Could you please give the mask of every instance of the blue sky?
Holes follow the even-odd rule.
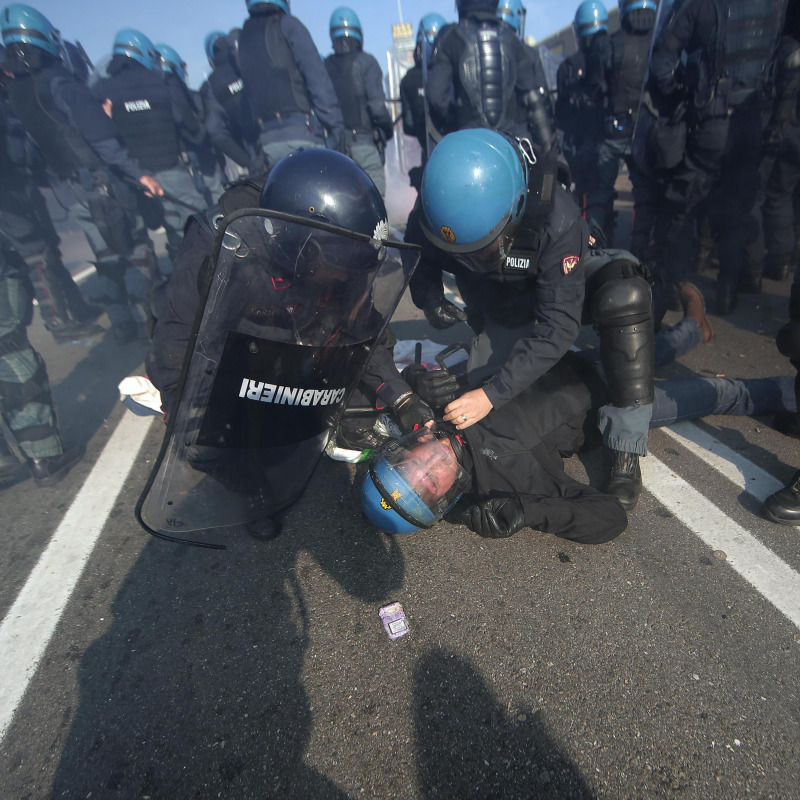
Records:
[[[81,41],[90,57],[96,61],[109,53],[116,32],[122,28],[138,28],[156,43],[165,43],[176,49],[188,65],[190,84],[197,89],[209,67],[203,49],[203,40],[208,32],[239,27],[247,15],[245,0],[66,0],[33,0],[30,4],[46,16],[68,39]],[[420,17],[429,12],[439,12],[447,21],[456,19],[455,0],[354,0],[342,2],[335,0],[291,0],[292,13],[305,23],[322,55],[330,53],[328,27],[331,11],[344,4],[357,12],[365,34],[365,50],[375,55],[384,71],[386,63],[385,52],[392,47],[391,25],[399,21],[399,4],[405,21],[411,21],[415,30]],[[525,3],[527,10],[527,33],[542,38],[570,23],[580,0],[564,3],[551,0],[529,0]],[[615,6],[605,3],[609,9]]]

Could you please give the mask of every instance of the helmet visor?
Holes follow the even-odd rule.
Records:
[[[384,500],[390,505],[406,520],[421,527],[429,527],[439,520],[453,505],[469,485],[470,477],[458,460],[453,443],[448,435],[442,432],[425,429],[411,433],[397,441],[389,444],[370,468],[370,474]]]
[[[485,274],[499,271],[504,265],[513,243],[517,226],[513,225],[507,229],[486,246],[473,253],[456,255],[456,260],[474,272]]]

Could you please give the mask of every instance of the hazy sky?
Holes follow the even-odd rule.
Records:
[[[164,43],[176,49],[188,65],[189,83],[196,89],[209,69],[203,49],[203,40],[208,32],[239,27],[247,15],[245,0],[35,0],[29,3],[47,17],[66,39],[80,41],[91,58],[96,61],[109,54],[115,33],[122,28],[133,28],[143,31],[155,44]],[[411,22],[415,30],[421,16],[435,11],[449,21],[456,19],[455,0],[356,0],[341,2],[334,0],[291,0],[292,13],[300,19],[309,30],[321,54],[326,55],[331,52],[328,28],[331,11],[344,4],[358,13],[365,35],[364,48],[378,59],[382,69],[386,71],[386,51],[392,47],[391,26],[398,21],[401,8],[404,21]],[[527,33],[541,39],[570,23],[580,0],[565,3],[552,0],[529,0],[525,3],[527,10]],[[609,10],[616,5],[606,2]]]

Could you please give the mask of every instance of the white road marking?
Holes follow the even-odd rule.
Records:
[[[713,550],[723,550],[727,556],[726,562],[793,623],[800,628],[800,575],[743,528],[725,514],[706,497],[677,475],[651,454],[640,461],[645,488],[650,493]]]
[[[753,464],[740,454],[723,444],[716,438],[692,423],[682,422],[661,430],[679,443],[690,452],[702,460],[733,483],[753,496],[762,501],[783,487],[780,481],[765,471]]]
[[[0,687],[0,741],[5,736],[14,714],[54,632],[57,624],[78,581],[155,417],[142,417],[126,412],[122,418],[9,611],[0,626],[0,673],[3,677]]]

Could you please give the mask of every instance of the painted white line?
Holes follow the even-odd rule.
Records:
[[[772,494],[783,488],[783,484],[775,477],[749,461],[741,454],[723,444],[715,437],[690,422],[679,422],[661,430],[696,456],[740,488],[759,500],[765,500]]]
[[[709,500],[651,454],[640,461],[645,486],[650,493],[713,550],[723,550],[727,556],[727,563],[793,623],[800,629],[800,575],[744,529],[727,516]]]
[[[0,741],[4,737],[27,687],[34,674],[74,588],[78,581],[155,417],[142,417],[126,412],[108,442],[11,608],[0,626],[0,673],[4,677],[0,686]]]
[[[96,269],[94,265],[90,265],[76,273],[72,276],[75,282],[79,283],[83,281],[95,273]]]

